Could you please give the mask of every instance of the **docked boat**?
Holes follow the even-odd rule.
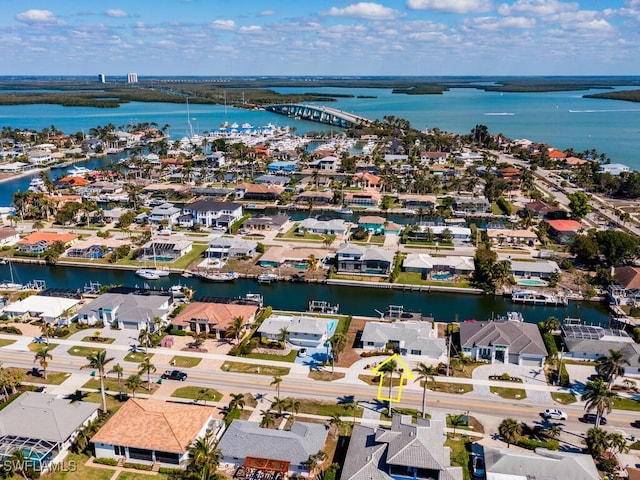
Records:
[[[326,301],[319,301],[313,300],[309,302],[308,311],[314,313],[337,314],[339,310],[339,304],[333,305]]]
[[[197,277],[203,280],[211,282],[231,282],[238,278],[238,274],[234,272],[213,272],[203,271],[196,274]]]
[[[82,166],[77,166],[67,170],[68,175],[71,176],[83,176],[88,175],[94,173],[94,171]]]
[[[278,280],[278,275],[274,273],[264,273],[257,276],[257,279],[259,283],[263,283],[268,284],[275,282]]]
[[[68,161],[67,162],[57,163],[50,166],[51,169],[62,169],[70,167],[73,163],[74,162]]]
[[[15,281],[14,276],[12,265],[10,259],[7,260],[9,267],[10,276],[10,280],[0,283],[0,290],[5,291],[11,290],[12,291],[20,290],[24,289],[24,285]]]
[[[143,268],[136,270],[135,274],[140,277],[145,279],[146,280],[158,280],[161,276],[157,273],[156,273],[155,269],[150,269]]]
[[[39,177],[36,177],[32,178],[29,185],[27,189],[29,192],[40,193],[41,193],[46,191],[46,187],[45,183],[43,179]]]
[[[512,302],[539,305],[566,305],[567,301],[566,297],[557,295],[550,293],[539,292],[531,290],[513,290],[511,296]]]
[[[249,304],[257,305],[262,308],[264,302],[263,297],[261,294],[257,293],[248,293],[243,297],[241,299],[242,301]]]
[[[345,215],[349,215],[353,214],[353,210],[348,208],[339,208],[341,209],[337,209],[336,212],[338,214]]]

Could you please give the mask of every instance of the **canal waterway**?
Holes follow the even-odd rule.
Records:
[[[272,284],[258,284],[255,280],[239,279],[231,283],[208,283],[195,278],[184,278],[178,275],[171,275],[165,278],[147,282],[150,288],[165,289],[178,284],[187,286],[195,290],[196,298],[204,296],[223,297],[238,297],[250,293],[261,293],[266,303],[275,309],[305,311],[310,300],[321,300],[340,305],[340,313],[376,317],[390,305],[403,305],[406,311],[420,312],[426,316],[433,316],[436,321],[448,322],[470,320],[484,320],[502,315],[509,311],[520,311],[527,322],[540,322],[551,316],[558,318],[573,317],[581,318],[586,324],[605,324],[610,319],[605,305],[592,302],[570,302],[568,306],[531,306],[513,303],[508,298],[489,295],[475,295],[363,288],[310,283],[277,282]],[[35,279],[45,281],[48,287],[81,289],[90,282],[98,282],[103,285],[117,284],[132,287],[143,287],[146,281],[135,276],[133,271],[111,270],[54,266],[50,267],[39,265],[13,263],[14,279],[22,284]],[[10,277],[9,266],[0,266],[0,281]]]

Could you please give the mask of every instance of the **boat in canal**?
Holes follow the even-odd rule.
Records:
[[[567,301],[566,297],[557,295],[552,293],[537,292],[532,290],[513,290],[511,296],[512,303],[521,303],[537,305],[566,305]]]
[[[274,273],[264,273],[257,276],[258,283],[260,283],[269,284],[277,281],[278,279],[278,275]]]
[[[232,282],[238,278],[238,274],[234,272],[220,272],[202,271],[194,274],[199,278],[208,282]]]

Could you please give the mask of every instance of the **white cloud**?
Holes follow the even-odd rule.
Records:
[[[271,16],[275,15],[275,10],[263,10],[265,11],[261,11],[260,14],[262,16]]]
[[[211,22],[209,26],[213,29],[218,30],[233,30],[237,27],[236,26],[235,22],[232,20],[216,20],[212,22]]]
[[[414,10],[430,10],[449,13],[463,14],[485,12],[491,10],[493,7],[491,0],[407,0],[407,8]]]
[[[501,18],[493,17],[483,17],[474,19],[464,25],[472,29],[477,29],[487,31],[494,31],[508,29],[525,29],[534,28],[536,25],[536,21],[534,18],[522,17],[505,17]]]
[[[50,10],[31,9],[24,12],[19,13],[16,15],[16,19],[24,23],[31,24],[54,25],[64,25],[65,22],[57,18]]]
[[[322,13],[325,15],[339,17],[351,17],[375,20],[386,20],[398,18],[401,14],[396,10],[376,3],[366,2],[355,3],[344,8],[332,7],[329,11]]]
[[[112,17],[119,18],[128,17],[128,13],[121,9],[110,9],[105,12],[107,16]]]
[[[575,29],[582,32],[599,33],[606,33],[610,32],[615,29],[610,23],[603,19],[594,19],[594,20],[583,22],[577,23],[572,25]]]
[[[564,12],[576,11],[580,8],[578,3],[562,2],[555,0],[518,0],[511,5],[505,4],[501,4],[498,8],[498,13],[506,16],[513,15],[548,16]]]
[[[251,25],[253,26],[242,27],[238,30],[240,34],[244,34],[259,33],[262,31],[262,27],[257,25]]]

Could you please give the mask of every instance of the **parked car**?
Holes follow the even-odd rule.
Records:
[[[596,422],[597,415],[592,413],[587,413],[582,416],[580,420],[584,423],[590,423],[595,424]],[[601,417],[600,418],[600,425],[606,425],[607,423],[607,419],[603,416]]]
[[[187,378],[188,374],[179,370],[167,370],[162,374],[161,378],[164,379],[169,379],[174,380],[185,381]]]
[[[640,420],[636,420],[631,423],[632,428],[633,427],[636,428],[640,428]]]
[[[474,479],[481,479],[485,478],[485,468],[484,461],[483,457],[476,455],[472,456],[472,470]]]
[[[542,416],[547,419],[562,420],[567,420],[567,414],[557,409],[546,409],[543,413],[542,411]]]

